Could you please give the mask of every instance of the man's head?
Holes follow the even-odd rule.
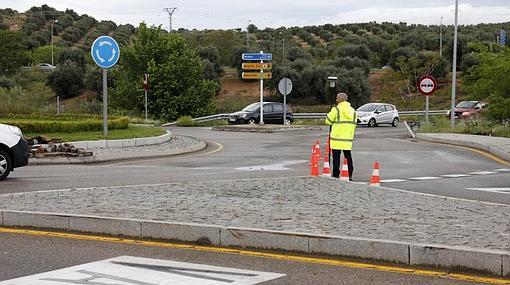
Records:
[[[342,93],[338,93],[336,98],[336,102],[339,103],[343,102],[348,100],[348,95],[346,93],[340,92]]]

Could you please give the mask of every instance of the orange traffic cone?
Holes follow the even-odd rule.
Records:
[[[345,159],[344,160],[341,171],[340,180],[343,181],[349,181],[349,174],[348,165],[348,161],[349,160]]]
[[[329,157],[330,151],[329,140],[329,136],[326,145],[324,156],[323,174],[323,175],[330,174],[330,168]]]
[[[320,150],[320,142],[318,141],[316,141],[316,143],[312,145],[312,151],[310,161],[310,168],[311,176],[318,176],[319,174],[319,170]]]
[[[380,186],[380,182],[379,167],[379,163],[377,162],[375,162],[373,167],[373,171],[372,176],[370,182],[370,186]]]

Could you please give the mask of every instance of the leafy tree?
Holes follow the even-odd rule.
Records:
[[[52,54],[52,50],[50,45],[46,45],[34,49],[29,54],[30,59],[33,64],[46,63],[51,63]],[[59,59],[60,54],[63,50],[62,48],[58,46],[54,46],[53,49],[53,56],[55,61]]]
[[[259,29],[253,24],[249,24],[247,28],[247,31],[250,33],[254,33]]]
[[[197,117],[211,113],[214,109],[213,98],[218,87],[213,81],[203,79],[203,63],[200,57],[186,45],[184,39],[177,34],[163,35],[160,28],[149,28],[144,24],[140,24],[137,37],[132,46],[125,48],[121,56],[120,68],[117,73],[116,87],[112,95],[112,107],[142,113],[144,108],[144,102],[141,90],[142,77],[144,73],[149,73],[151,80],[151,89],[149,93],[149,113],[157,118],[171,121],[183,116]]]
[[[210,45],[206,47],[199,47],[197,51],[198,55],[203,59],[208,61],[213,66],[212,70],[215,74],[214,78],[218,78],[223,72],[220,61],[220,56],[219,51],[215,46],[211,45]]]
[[[6,30],[0,30],[0,75],[10,74],[14,73],[17,69],[28,62],[28,57],[24,46],[23,45],[23,35],[18,32],[14,32]]]
[[[472,66],[467,72],[464,77],[463,90],[467,92],[472,98],[482,100],[490,100],[488,116],[491,119],[501,121],[510,120],[510,82],[507,75],[510,74],[510,48],[506,48],[503,52],[494,54],[489,52],[482,53],[477,56],[481,64]]]
[[[68,98],[76,96],[79,92],[83,85],[83,81],[84,75],[83,71],[79,65],[74,62],[70,60],[67,60],[61,64],[49,75],[47,83],[55,92],[59,96],[63,98]]]
[[[366,45],[362,44],[358,45],[352,44],[346,44],[348,45],[344,45],[338,49],[337,54],[338,57],[356,57],[367,60],[368,62],[370,59],[370,50]]]
[[[81,68],[82,72],[85,72],[87,63],[87,62],[84,51],[83,50],[76,48],[67,48],[63,50],[59,54],[57,63],[63,63],[67,61],[70,61],[74,63],[80,68]]]

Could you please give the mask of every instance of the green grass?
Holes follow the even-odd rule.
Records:
[[[449,119],[442,117],[436,117],[431,119],[431,123],[427,124],[422,124],[418,132],[427,133],[455,133],[475,135],[480,135],[500,137],[510,137],[510,125],[506,124],[497,123],[483,120],[471,121],[457,121],[455,127],[451,128]]]
[[[130,126],[126,129],[114,130],[109,130],[108,135],[108,139],[124,139],[137,138],[150,137],[162,135],[166,133],[166,129],[159,127]],[[92,131],[88,132],[58,133],[24,133],[25,138],[30,138],[38,136],[45,136],[51,138],[58,138],[64,141],[73,141],[96,140],[104,140],[103,131]]]

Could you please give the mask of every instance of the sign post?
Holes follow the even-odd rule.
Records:
[[[286,114],[286,96],[290,94],[292,90],[293,85],[291,80],[288,78],[284,78],[279,81],[278,88],[279,92],[283,95],[284,98],[283,103],[283,124],[285,125],[289,124],[287,123]]]
[[[433,94],[437,88],[437,83],[436,79],[432,76],[428,75],[421,77],[418,82],[418,88],[419,92],[426,96],[426,123],[430,122],[429,121],[429,96]]]
[[[96,39],[93,43],[91,47],[91,55],[94,61],[99,67],[103,68],[103,126],[104,136],[106,140],[108,134],[107,113],[107,69],[114,66],[117,62],[119,58],[120,53],[120,49],[117,42],[112,38],[108,36],[101,36]]]
[[[148,86],[149,74],[144,74],[144,84],[145,102],[145,120],[147,123],[148,119],[148,98],[147,94],[148,90]]]
[[[272,60],[272,53],[265,53],[261,50],[260,53],[242,53],[242,59],[248,61],[260,61],[260,63],[243,63],[242,67],[246,70],[260,70],[260,72],[242,72],[242,79],[260,79],[260,117],[259,124],[264,126],[263,113],[263,79],[270,79],[272,75],[271,72],[263,72],[266,70],[270,70],[272,67],[271,63],[264,63],[264,60],[268,61]]]

